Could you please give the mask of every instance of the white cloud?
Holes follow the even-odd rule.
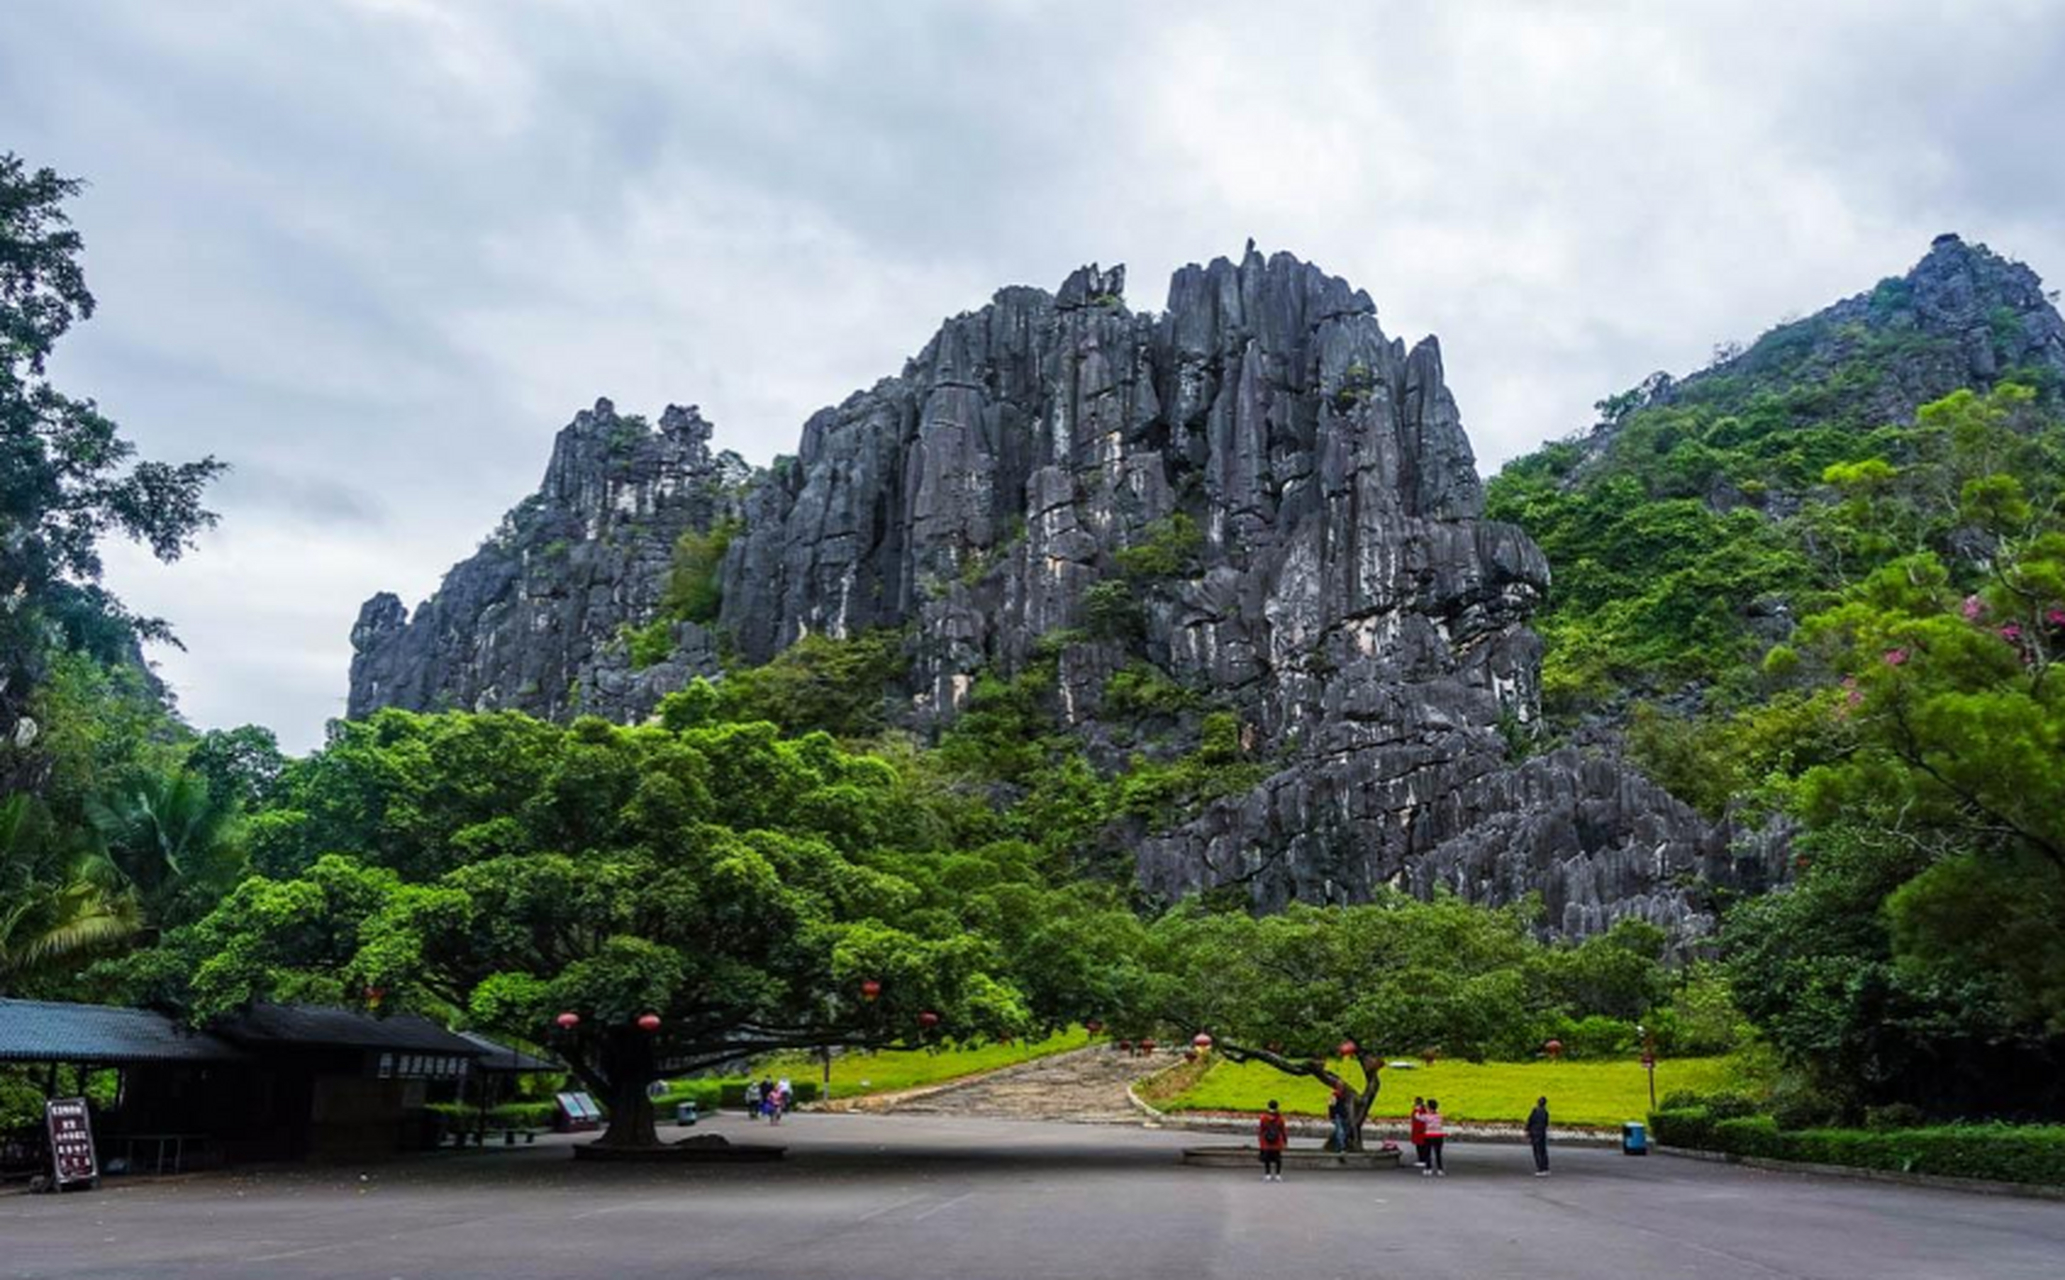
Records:
[[[538,478],[556,427],[599,394],[646,413],[670,401],[701,403],[725,444],[759,460],[790,448],[807,413],[899,367],[938,323],[1010,282],[1052,286],[1081,261],[1128,262],[1135,306],[1158,309],[1170,269],[1257,242],[1295,252],[1368,289],[1394,334],[1438,333],[1482,463],[1583,426],[1596,398],[1902,270],[1950,228],[2065,276],[2064,171],[2050,161],[2065,85],[2065,15],[2048,3],[1550,4],[916,3],[510,4],[367,0],[337,7],[33,1],[14,7],[0,55],[0,145],[94,181],[77,210],[102,311],[61,353],[62,384],[100,399],[153,456],[218,453],[242,468],[218,493],[225,527],[177,570],[118,553],[111,580],[137,607],[173,618],[192,648],[164,662],[198,723],[264,720],[307,747],[343,697],[350,621],[373,589],[419,599]]]

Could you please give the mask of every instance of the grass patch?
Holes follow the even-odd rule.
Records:
[[[1613,1125],[1643,1117],[1650,1110],[1647,1077],[1638,1062],[1541,1062],[1519,1063],[1442,1061],[1409,1069],[1388,1069],[1371,1115],[1376,1119],[1405,1117],[1415,1096],[1434,1096],[1442,1101],[1444,1115],[1458,1122],[1522,1122],[1539,1096],[1547,1095],[1556,1124]],[[1237,1065],[1221,1059],[1193,1087],[1160,1104],[1164,1110],[1261,1111],[1272,1097],[1294,1114],[1325,1116],[1327,1102],[1326,1087],[1308,1078],[1286,1076],[1263,1064]],[[1656,1075],[1659,1094],[1676,1090],[1707,1091],[1741,1085],[1742,1069],[1728,1058],[1692,1058],[1660,1061]],[[1342,1061],[1334,1066],[1347,1079],[1360,1078],[1358,1069]]]
[[[1088,1033],[1078,1026],[1045,1039],[927,1049],[840,1053],[833,1058],[831,1094],[834,1099],[919,1088],[1083,1047],[1090,1042]],[[754,1078],[788,1076],[800,1088],[806,1081],[816,1086],[823,1078],[823,1061],[805,1053],[772,1056],[756,1066]],[[692,1081],[678,1081],[673,1087],[685,1094]]]

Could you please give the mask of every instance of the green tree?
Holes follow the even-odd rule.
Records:
[[[262,997],[356,1003],[378,989],[384,1007],[422,1007],[550,1045],[611,1108],[609,1145],[656,1142],[645,1086],[662,1072],[682,1073],[762,1050],[924,1043],[930,1035],[1019,1035],[1122,1003],[1127,913],[1104,889],[1068,883],[1037,849],[1005,842],[963,851],[926,842],[939,828],[890,762],[845,750],[824,733],[786,739],[767,723],[620,728],[589,717],[562,728],[511,714],[421,716],[391,710],[345,730],[331,746],[286,773],[274,808],[265,812],[268,875],[248,879],[206,917],[118,968],[130,994],[183,1005],[198,1020]],[[580,1018],[570,1031],[555,1026],[562,1011]]]
[[[1180,907],[1155,924],[1144,944],[1146,979],[1128,1021],[1187,1037],[1202,1030],[1215,1038],[1214,1051],[1236,1062],[1261,1062],[1289,1075],[1311,1077],[1346,1093],[1352,1149],[1361,1149],[1361,1123],[1378,1095],[1385,1056],[1431,1050],[1472,1058],[1529,1051],[1538,1043],[1553,1007],[1537,972],[1540,954],[1522,911],[1479,909],[1448,896],[1426,903],[1388,892],[1369,905],[1326,908],[1296,905],[1266,918]],[[1342,1064],[1336,1050],[1352,1044],[1351,1064]]]
[[[39,727],[26,713],[53,648],[85,649],[104,662],[131,661],[137,638],[170,639],[162,621],[134,616],[101,587],[100,543],[111,534],[144,541],[161,560],[175,560],[216,517],[202,506],[202,491],[223,467],[213,459],[178,465],[135,460],[135,449],[93,402],[63,395],[45,377],[46,361],[70,325],[91,316],[94,306],[79,260],[83,244],[62,207],[82,186],[47,169],[30,170],[17,156],[0,153],[0,738],[17,749],[0,763],[0,790],[40,783],[43,762],[18,749],[31,745]]]
[[[133,898],[121,892],[105,861],[54,822],[43,805],[30,795],[0,796],[0,994],[22,994],[23,984],[102,953],[134,936],[141,927],[141,915]]]

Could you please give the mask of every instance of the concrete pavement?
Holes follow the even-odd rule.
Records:
[[[1131,1128],[955,1118],[797,1115],[775,1131],[730,1117],[708,1125],[737,1139],[777,1137],[792,1148],[783,1164],[732,1168],[574,1165],[563,1138],[534,1148],[447,1153],[363,1169],[298,1169],[203,1176],[68,1195],[0,1197],[0,1277],[413,1278],[707,1277],[716,1280],[875,1280],[1051,1277],[1174,1280],[1353,1277],[1710,1280],[2058,1277],[2065,1269],[2065,1204],[1885,1186],[1594,1150],[1559,1151],[1554,1177],[1535,1180],[1524,1147],[1459,1144],[1449,1149],[1450,1177],[1326,1172],[1264,1185],[1257,1171],[1186,1168],[1174,1156],[1196,1136]]]

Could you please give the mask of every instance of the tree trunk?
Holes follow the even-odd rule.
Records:
[[[1348,1151],[1364,1151],[1363,1130],[1364,1124],[1381,1087],[1381,1060],[1364,1054],[1359,1061],[1365,1076],[1365,1086],[1359,1094],[1351,1090],[1346,1096],[1349,1118]]]
[[[596,1144],[614,1148],[655,1147],[662,1145],[657,1135],[654,1110],[646,1090],[653,1076],[654,1055],[651,1035],[641,1032],[612,1032],[603,1045],[602,1065],[609,1111],[607,1127]]]

